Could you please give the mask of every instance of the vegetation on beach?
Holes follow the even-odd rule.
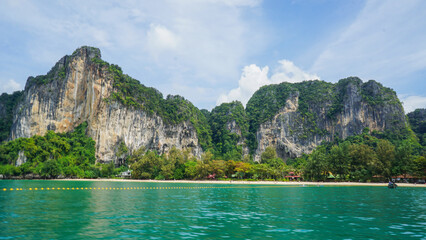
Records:
[[[426,166],[426,160],[424,156],[423,147],[414,139],[409,139],[399,142],[395,146],[391,141],[370,135],[367,128],[363,134],[347,138],[346,140],[339,140],[321,145],[310,154],[304,154],[301,158],[288,159],[287,163],[278,158],[274,149],[269,147],[262,153],[260,163],[254,162],[247,158],[243,161],[226,160],[215,158],[214,154],[207,152],[199,159],[190,156],[189,151],[181,151],[173,148],[168,155],[159,155],[151,151],[146,152],[142,149],[129,158],[133,178],[142,179],[223,179],[231,178],[238,179],[261,179],[288,180],[289,174],[302,176],[305,180],[316,181],[330,180],[335,181],[354,181],[359,182],[382,181],[389,180],[392,176],[409,175],[425,178]]]
[[[48,131],[44,136],[34,136],[30,138],[20,138],[0,145],[0,173],[6,177],[31,175],[43,178],[72,177],[85,178],[112,177],[127,168],[123,167],[116,169],[113,163],[109,164],[95,164],[95,141],[86,136],[87,123],[83,123],[74,129],[74,131],[66,133],[56,133],[52,131]],[[21,151],[21,158],[26,158],[26,162],[20,166],[16,166],[16,162],[20,154]]]
[[[159,180],[168,179],[188,179],[192,180],[201,179],[268,179],[283,179],[292,169],[276,156],[276,154],[271,147],[263,154],[261,163],[257,163],[231,160],[215,160],[213,154],[209,152],[204,153],[200,159],[198,159],[190,155],[188,150],[182,151],[174,148],[166,155],[159,155],[151,151],[145,152],[142,150],[135,153],[129,160],[132,172],[132,177],[138,179],[155,179]]]
[[[393,176],[405,176],[409,175],[424,179],[426,176],[426,161],[424,149],[415,139],[409,139],[392,142],[386,139],[380,139],[374,136],[370,135],[367,128],[363,134],[350,137],[343,141],[338,139],[334,142],[330,143],[325,143],[316,148],[311,154],[307,155],[306,154],[299,158],[288,160],[289,164],[301,170],[305,179],[315,181],[323,181],[332,178],[337,181],[377,181],[389,179]]]
[[[168,154],[160,155],[153,151],[147,151],[143,147],[127,157],[126,161],[132,172],[132,178],[139,179],[187,179],[191,180],[202,179],[239,179],[262,180],[288,180],[288,175],[301,175],[305,180],[318,181],[332,180],[337,181],[382,181],[393,176],[404,175],[412,175],[420,178],[425,177],[426,163],[422,146],[412,140],[404,140],[395,146],[391,141],[378,138],[369,134],[367,130],[361,135],[350,137],[343,141],[339,140],[321,145],[310,154],[304,154],[301,158],[288,159],[286,163],[277,157],[275,149],[269,147],[262,153],[260,162],[254,162],[249,158],[245,158],[241,161],[225,160],[215,157],[213,153],[207,152],[199,159],[191,155],[189,149],[179,150],[173,147]],[[128,169],[126,164],[117,168],[113,163],[105,164],[95,163],[95,142],[85,135],[86,124],[82,124],[72,132],[64,134],[58,134],[51,131],[47,132],[45,136],[35,136],[31,138],[22,138],[0,145],[0,157],[1,161],[0,173],[6,177],[17,176],[24,176],[28,174],[38,175],[42,178],[55,178],[59,176],[85,178],[113,177]],[[27,162],[20,166],[14,167],[20,151],[24,151]]]

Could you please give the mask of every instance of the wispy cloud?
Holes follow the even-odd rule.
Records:
[[[154,51],[158,51],[160,52],[166,50],[171,50],[175,49],[178,45],[178,40],[175,34],[165,27],[164,26],[151,24],[150,28],[147,34],[147,39],[148,49]]]
[[[426,96],[416,96],[412,95],[410,96],[406,95],[402,95],[400,96],[399,97],[401,101],[402,101],[405,112],[408,113],[414,111],[415,109],[422,108],[426,108]]]
[[[242,102],[244,107],[248,101],[255,91],[256,91],[262,86],[270,84],[274,84],[284,82],[289,82],[293,83],[308,80],[320,79],[316,74],[312,74],[305,72],[298,67],[292,62],[288,60],[281,60],[278,68],[274,70],[274,72],[271,77],[268,76],[269,72],[269,67],[267,66],[261,68],[254,64],[244,67],[242,74],[240,78],[238,88],[232,89],[228,94],[223,94],[219,97],[217,101],[217,105],[226,102],[230,102],[234,100],[238,100]]]
[[[22,89],[21,84],[17,82],[13,79],[8,79],[10,80],[0,80],[0,94],[4,92],[11,93],[15,91],[18,91]]]
[[[165,94],[182,94],[201,108],[211,108],[216,103],[238,99],[246,102],[253,92],[264,84],[310,78],[312,74],[301,72],[285,72],[296,67],[290,62],[283,62],[271,72],[268,67],[260,67],[278,59],[289,59],[297,62],[311,73],[315,73],[328,82],[349,76],[358,76],[365,80],[375,79],[401,93],[422,96],[421,90],[426,88],[424,76],[426,64],[426,1],[418,0],[366,1],[364,8],[346,28],[342,25],[337,28],[328,28],[318,23],[319,40],[311,36],[312,29],[305,27],[315,20],[310,11],[301,11],[300,18],[311,19],[300,25],[295,24],[294,17],[282,17],[284,8],[295,10],[295,15],[302,8],[306,10],[313,6],[309,4],[294,4],[289,1],[282,4],[267,4],[259,0],[207,0],[203,1],[181,0],[136,1],[132,0],[112,1],[90,0],[54,1],[48,2],[41,0],[2,0],[0,4],[0,31],[6,33],[1,36],[0,47],[0,76],[4,79],[13,79],[23,87],[28,76],[46,73],[58,59],[82,45],[89,45],[101,48],[104,60],[120,65],[125,72],[148,86],[156,87]],[[313,45],[320,43],[309,57],[303,57],[306,45]],[[331,4],[314,4],[326,11]],[[239,78],[240,82],[237,89],[230,90]],[[304,64],[313,60],[310,69]],[[302,45],[296,43],[301,39],[305,39]],[[409,86],[416,86],[414,93]],[[296,49],[290,54],[288,48]]]
[[[367,1],[364,8],[359,14],[355,21],[342,32],[339,37],[329,44],[318,57],[310,70],[316,72],[326,79],[335,81],[341,78],[354,75],[366,79],[375,79],[387,85],[396,86],[402,83],[401,78],[405,78],[404,85],[410,81],[409,75],[414,73],[426,69],[426,2],[419,0],[400,1],[396,0],[383,1],[377,0]]]
[[[126,72],[150,86],[158,87],[165,84],[175,84],[193,87],[210,88],[228,83],[231,79],[237,79],[241,65],[247,55],[262,50],[256,43],[262,42],[262,28],[256,28],[251,22],[245,21],[247,14],[262,3],[257,0],[245,0],[173,1],[169,0],[149,1],[139,1],[125,0],[117,2],[107,1],[85,1],[81,0],[52,2],[48,4],[38,1],[0,1],[0,19],[5,25],[25,33],[21,38],[26,48],[22,50],[30,53],[28,57],[36,63],[41,63],[47,70],[63,55],[82,45],[90,45],[100,47],[105,59],[119,64]],[[8,59],[7,52],[2,52],[0,58]],[[166,95],[170,89],[163,89]],[[43,74],[35,71],[34,75]],[[9,32],[6,28],[2,32]],[[23,82],[26,78],[18,80]]]

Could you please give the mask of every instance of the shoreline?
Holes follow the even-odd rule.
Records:
[[[323,182],[291,181],[287,182],[279,181],[238,181],[230,180],[232,181],[214,180],[150,180],[128,179],[50,179],[56,181],[82,181],[105,182],[124,182],[147,183],[173,183],[196,184],[219,184],[242,185],[274,185],[293,186],[297,185],[320,186],[368,186],[387,187],[389,183],[371,183],[349,182]],[[397,183],[398,187],[426,187],[426,184],[402,183]]]

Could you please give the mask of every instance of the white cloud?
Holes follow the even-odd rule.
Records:
[[[280,65],[279,67],[276,71],[271,78],[272,82],[277,83],[283,82],[283,81],[292,83],[304,81],[302,80],[309,80],[318,79],[320,78],[316,75],[305,72],[295,65],[292,61],[286,60],[281,60],[279,61]]]
[[[160,54],[165,51],[175,50],[177,48],[178,44],[178,38],[175,34],[165,27],[164,26],[151,24],[150,28],[147,34],[147,49],[156,57]]]
[[[426,108],[426,96],[415,96],[411,95],[411,96],[406,95],[402,95],[398,98],[400,98],[403,104],[404,109],[406,113],[408,113],[414,111],[415,109],[422,108]]]
[[[260,16],[252,14],[260,6],[261,0],[247,0],[173,1],[169,0],[145,1],[122,0],[117,2],[95,0],[91,1],[80,0],[51,2],[18,0],[19,1],[0,1],[0,13],[1,31],[6,32],[13,30],[23,35],[16,38],[21,39],[25,58],[47,70],[31,73],[35,75],[43,74],[62,56],[70,53],[78,47],[84,45],[99,47],[105,60],[120,65],[126,73],[142,81],[145,85],[155,87],[165,84],[176,84],[188,87],[199,87],[212,88],[226,85],[233,79],[238,78],[240,67],[250,56],[261,52],[267,43],[263,38],[267,38],[265,27],[260,27],[261,23],[253,20]],[[0,59],[10,59],[14,52],[0,51]],[[24,84],[26,77],[13,77]],[[204,101],[208,96],[202,96],[197,100]],[[213,102],[208,106],[198,106],[206,108],[212,107]]]
[[[22,90],[21,84],[17,82],[13,79],[10,79],[6,81],[0,80],[0,85],[1,83],[0,90],[0,94],[5,92],[9,93],[13,93],[15,91]]]
[[[364,9],[360,12],[354,22],[342,31],[337,38],[326,47],[313,64],[311,71],[316,72],[326,79],[335,81],[348,76],[358,76],[364,79],[375,79],[388,85],[402,84],[401,78],[406,78],[414,72],[421,71],[426,68],[426,27],[426,1],[416,0],[403,1],[395,0],[384,1],[378,0],[366,1]],[[403,79],[405,84],[412,79]]]
[[[259,5],[262,1],[263,0],[209,0],[210,2],[217,3],[221,3],[230,6],[243,6],[254,7]]]
[[[320,79],[316,74],[312,74],[305,72],[298,67],[292,62],[288,60],[279,60],[280,65],[274,72],[274,74],[270,77],[268,77],[269,70],[268,66],[261,68],[254,64],[247,66],[243,68],[243,72],[240,79],[238,88],[233,89],[227,94],[223,94],[219,97],[217,101],[217,105],[220,105],[221,103],[235,101],[233,100],[238,100],[242,102],[244,107],[253,94],[256,91],[262,86],[271,84],[275,84],[283,82],[288,82],[292,83],[299,82],[306,80]]]

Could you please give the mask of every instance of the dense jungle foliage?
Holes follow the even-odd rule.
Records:
[[[305,154],[299,158],[289,159],[285,162],[278,158],[274,148],[269,147],[262,153],[260,162],[253,162],[249,157],[241,160],[227,160],[210,152],[203,154],[201,159],[197,159],[189,154],[189,150],[181,151],[173,148],[168,155],[159,155],[151,151],[146,152],[144,148],[140,149],[129,158],[133,178],[142,179],[238,179],[261,180],[280,180],[287,181],[297,175],[311,181],[341,181],[382,182],[398,176],[410,176],[420,179],[426,177],[426,161],[424,148],[417,141],[415,135],[403,140],[395,139],[381,139],[369,133],[369,129],[364,129],[363,133],[343,140],[336,138],[334,142],[325,142],[310,154]]]
[[[34,136],[30,138],[20,138],[0,145],[0,173],[6,177],[31,175],[43,178],[70,177],[86,178],[107,177],[111,177],[126,168],[120,168],[115,170],[114,164],[95,164],[95,142],[91,138],[86,136],[87,123],[83,123],[77,127],[71,132],[61,134],[49,131],[43,136]],[[15,167],[20,151],[23,158],[26,158],[26,162],[18,167]]]
[[[262,163],[229,160],[215,159],[212,153],[208,152],[202,155],[201,159],[197,159],[189,154],[189,151],[181,151],[174,148],[166,155],[159,155],[151,151],[145,152],[143,149],[138,151],[129,158],[129,162],[131,163],[132,177],[139,179],[254,179],[252,180],[261,179],[266,180],[283,179],[292,169],[285,164],[282,160],[277,158],[276,154],[272,148],[267,149],[262,156]]]
[[[408,119],[412,129],[419,139],[420,144],[421,144],[426,147],[426,109],[416,109],[416,110],[412,112],[407,114]]]
[[[243,157],[244,136],[247,136],[248,130],[248,124],[244,108],[241,102],[235,101],[234,102],[221,104],[220,106],[214,108],[210,114],[208,119],[212,134],[213,149],[214,157],[226,160],[241,160]]]
[[[6,140],[9,136],[11,127],[12,127],[13,121],[13,111],[16,107],[22,96],[23,92],[24,91],[17,91],[11,94],[4,93],[0,95],[0,143],[1,143]]]
[[[418,178],[426,178],[426,166],[425,149],[419,144],[414,136],[404,140],[394,139],[380,139],[370,134],[367,128],[361,135],[351,136],[344,140],[337,139],[333,142],[324,143],[318,147],[310,155],[304,154],[301,158],[291,159],[286,163],[303,172],[304,179],[316,181],[323,181],[331,178],[335,181],[375,181],[386,180],[396,176],[412,176]]]

